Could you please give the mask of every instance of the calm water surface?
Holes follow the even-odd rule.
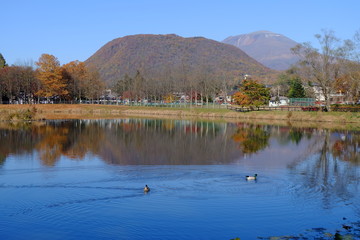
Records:
[[[0,239],[230,239],[238,237],[242,239],[254,239],[285,235],[324,239],[338,231],[342,234],[349,232],[342,226],[358,226],[360,218],[359,169],[360,158],[359,152],[360,136],[358,132],[256,125],[237,123],[225,123],[166,120],[123,119],[119,120],[98,120],[52,121],[37,125],[14,126],[4,125],[0,127]],[[245,181],[245,175],[259,174],[257,181]],[[144,195],[143,188],[147,183],[152,190]]]

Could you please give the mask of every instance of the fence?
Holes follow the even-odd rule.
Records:
[[[327,111],[326,107],[320,107],[312,105],[306,106],[293,106],[293,105],[274,107],[265,106],[257,107],[244,107],[227,104],[223,104],[209,103],[210,104],[202,103],[163,103],[159,102],[145,103],[135,103],[130,102],[125,104],[121,102],[110,100],[95,100],[93,101],[84,101],[80,103],[78,102],[64,102],[66,101],[51,103],[38,103],[41,104],[92,104],[111,105],[134,106],[150,107],[173,108],[197,108],[220,109],[227,109],[239,112],[262,111]],[[360,106],[333,105],[331,107],[331,111],[342,112],[360,112]],[[10,104],[7,102],[2,102],[2,104]],[[307,102],[310,103],[310,101]]]
[[[294,106],[290,106],[272,107],[263,106],[259,107],[249,107],[233,106],[229,106],[227,107],[229,110],[233,110],[238,112],[242,112],[259,111],[301,111],[301,107]]]
[[[230,110],[233,110],[239,112],[261,111],[306,111],[313,112],[320,111],[327,112],[327,111],[326,107],[308,106],[302,106],[304,107],[298,106],[291,106],[271,107],[266,107],[266,106],[250,108],[251,107],[231,106],[226,107]],[[360,105],[359,107],[355,106],[331,106],[331,111],[336,112],[360,112]]]
[[[289,105],[294,106],[314,106],[315,104],[315,99],[313,98],[290,98],[289,101]]]
[[[332,106],[331,109],[332,111],[341,112],[360,112],[360,107],[352,106]]]
[[[199,102],[197,103],[175,103],[153,102],[148,103],[138,102],[130,102],[124,103],[119,101],[111,100],[95,100],[91,101],[84,101],[80,102],[72,101],[47,102],[36,102],[31,104],[88,104],[92,104],[109,105],[130,106],[152,107],[171,108],[208,108],[221,109],[221,108],[225,109],[229,104],[208,103],[209,104]],[[12,103],[3,101],[1,104],[21,104],[19,103],[14,102]],[[30,104],[28,103],[23,103],[26,104]]]
[[[233,110],[239,112],[261,111],[320,111],[320,110],[324,111],[325,109],[323,108],[311,106],[307,107],[295,106],[289,106],[271,107],[264,106],[258,107],[249,107],[231,106],[226,107],[230,110]]]

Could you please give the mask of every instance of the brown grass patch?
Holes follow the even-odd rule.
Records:
[[[37,104],[33,105],[0,105],[0,120],[6,120],[7,115],[36,108],[36,114],[35,119],[105,119],[131,117],[162,118],[168,118],[181,119],[185,118],[210,119],[219,119],[229,121],[237,121],[254,120],[266,122],[277,121],[306,123],[311,125],[325,122],[341,124],[347,123],[360,124],[360,113],[318,112],[298,112],[276,111],[245,112],[245,113],[231,111],[226,109],[198,108],[170,108],[130,106],[114,105],[78,104]]]

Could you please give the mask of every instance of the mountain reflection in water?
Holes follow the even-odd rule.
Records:
[[[70,232],[75,234],[73,239],[81,239],[78,234],[82,234],[82,239],[114,239],[125,236],[129,239],[229,239],[239,236],[242,240],[268,236],[296,234],[312,228],[334,233],[345,224],[356,226],[360,215],[359,174],[359,133],[354,131],[336,131],[317,128],[296,128],[289,126],[260,125],[244,123],[203,122],[179,120],[119,119],[115,120],[89,120],[51,121],[21,125],[0,125],[0,181],[1,199],[0,235],[5,239],[17,238],[44,239],[54,236],[59,239],[68,238]],[[244,175],[259,173],[258,181],[246,181]],[[145,195],[142,190],[146,183],[151,187],[151,193]],[[307,230],[301,238],[314,239]],[[316,239],[324,239],[324,234],[320,232]]]
[[[289,149],[293,146],[301,145],[301,140],[306,140],[305,147],[292,149],[294,161],[292,165],[296,164],[296,158],[318,153],[321,162],[327,161],[329,153],[336,159],[353,163],[359,165],[358,147],[360,142],[360,138],[358,134],[349,131],[335,132],[329,130],[306,128],[297,128],[263,125],[205,122],[182,120],[121,119],[117,120],[85,120],[63,121],[49,121],[42,125],[31,124],[25,127],[19,127],[3,126],[0,130],[0,167],[10,154],[26,154],[36,150],[43,165],[53,167],[62,156],[72,159],[81,160],[89,153],[97,156],[107,163],[119,165],[197,165],[230,164],[255,154],[266,153],[268,159],[275,156],[279,162],[285,155],[280,152],[274,153],[275,149]],[[287,158],[292,157],[290,152]]]
[[[123,165],[161,165],[206,164],[228,163],[236,158],[240,153],[229,136],[233,130],[234,126],[229,129],[227,124],[218,124],[211,122],[202,122],[167,120],[123,119],[119,120],[87,120],[65,121],[52,121],[40,126],[31,126],[27,128],[17,129],[8,128],[0,130],[0,155],[3,163],[9,154],[20,154],[27,153],[37,150],[43,165],[52,166],[63,156],[74,159],[83,159],[87,152],[96,155],[108,163]]]

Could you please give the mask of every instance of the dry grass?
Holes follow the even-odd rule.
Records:
[[[348,123],[355,124],[360,124],[360,113],[319,112],[298,112],[276,111],[258,111],[242,113],[231,111],[227,109],[197,108],[171,108],[149,107],[136,107],[111,105],[75,104],[39,104],[35,105],[0,105],[0,120],[7,120],[8,115],[22,111],[31,110],[36,110],[35,119],[97,119],[120,118],[134,116],[132,117],[171,118],[185,118],[216,119],[222,119],[228,121],[251,121],[255,119],[258,121],[268,122],[281,121],[290,122],[294,124],[298,122],[311,124],[328,123],[344,124]]]

